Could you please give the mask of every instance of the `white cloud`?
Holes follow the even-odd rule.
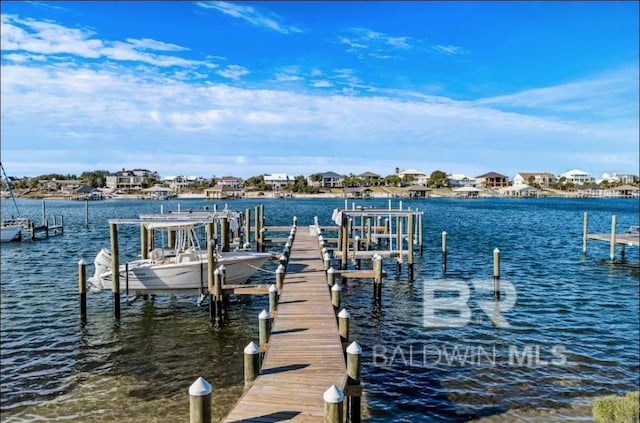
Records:
[[[5,52],[17,52],[34,54],[38,57],[62,55],[70,55],[88,59],[107,59],[119,61],[140,62],[162,67],[177,66],[181,67],[204,66],[211,68],[218,65],[203,61],[192,60],[169,54],[159,54],[154,52],[177,52],[189,50],[187,48],[173,44],[147,38],[141,39],[128,38],[125,42],[121,41],[110,41],[97,39],[94,32],[87,29],[66,27],[52,22],[40,21],[28,18],[24,19],[14,15],[2,14],[2,25],[0,26],[1,40],[0,48]]]
[[[241,77],[250,73],[248,69],[242,66],[236,65],[229,65],[224,68],[216,72],[219,74],[219,75],[229,79],[236,80],[240,79]]]
[[[459,46],[453,45],[444,45],[438,44],[440,45],[436,45],[432,46],[432,49],[440,53],[447,55],[464,55],[469,53],[469,51]]]
[[[312,86],[318,88],[328,88],[333,86],[333,85],[330,81],[324,80],[312,80],[311,83]]]
[[[281,17],[273,13],[263,12],[252,6],[237,3],[218,1],[206,1],[195,3],[199,6],[206,9],[213,9],[225,14],[245,21],[255,26],[265,28],[276,31],[283,34],[302,32],[302,30],[294,26],[284,24]]]
[[[355,53],[360,58],[367,56],[379,59],[386,59],[394,57],[391,53],[395,53],[399,50],[408,50],[412,48],[411,42],[417,41],[405,36],[401,37],[389,35],[364,28],[352,28],[347,31],[347,35],[342,35],[338,37],[338,43],[348,46],[347,52]]]

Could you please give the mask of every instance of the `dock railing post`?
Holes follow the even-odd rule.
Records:
[[[114,311],[114,316],[116,320],[120,320],[120,288],[119,279],[120,275],[119,268],[119,260],[117,224],[110,222],[111,255],[112,281],[112,291]]]
[[[344,345],[349,339],[349,326],[351,315],[346,309],[342,309],[338,315],[338,322],[339,334]]]
[[[189,387],[190,405],[190,423],[211,423],[211,393],[212,391],[211,386],[204,378],[200,377]]]
[[[82,324],[87,322],[86,294],[86,263],[84,259],[80,259],[78,263],[79,298],[80,302],[80,315]]]
[[[325,423],[344,423],[343,401],[344,399],[344,393],[335,385],[333,385],[324,392],[323,397],[325,405],[324,408]]]
[[[275,284],[271,284],[268,290],[269,294],[269,312],[272,317],[276,316],[275,315],[275,312],[277,308],[277,304],[278,290],[276,285]]]
[[[583,255],[587,255],[588,225],[588,212],[584,212],[583,219],[583,245],[582,249]]]
[[[247,389],[254,381],[257,377],[259,373],[260,367],[259,362],[260,350],[259,346],[252,341],[245,347],[244,352],[244,385]]]
[[[347,364],[348,386],[352,387],[356,387],[357,391],[352,395],[348,396],[347,405],[347,409],[348,421],[351,423],[361,423],[361,401],[359,389],[361,382],[361,361],[362,349],[358,343],[354,341],[346,348],[347,356]]]
[[[497,247],[493,251],[493,265],[494,287],[494,299],[499,301],[500,297],[500,286],[499,282],[500,276],[500,251]]]
[[[614,262],[615,256],[616,234],[616,221],[617,217],[616,215],[612,215],[611,228],[610,250],[610,260]]]
[[[278,291],[279,295],[281,295],[283,288],[285,273],[285,269],[283,265],[279,264],[275,272],[276,276],[276,284]]]
[[[259,325],[259,342],[261,351],[265,350],[268,344],[269,339],[270,331],[271,318],[269,314],[266,310],[262,310],[258,315]]]

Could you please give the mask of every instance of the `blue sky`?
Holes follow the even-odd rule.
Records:
[[[435,169],[474,176],[493,170],[513,177],[517,172],[546,171],[558,174],[577,167],[599,176],[606,171],[639,173],[638,2],[122,2],[3,2],[1,28],[1,159],[9,175],[32,176],[50,172],[73,173],[96,169],[147,168],[164,175],[233,176],[247,177],[264,173],[303,175],[325,171],[391,174],[395,168],[416,168],[428,174]]]

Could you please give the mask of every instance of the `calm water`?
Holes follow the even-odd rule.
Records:
[[[351,282],[346,288],[343,303],[352,314],[352,335],[363,347],[363,377],[370,421],[407,421],[460,422],[488,416],[499,419],[506,411],[530,408],[553,409],[569,405],[573,399],[638,389],[639,326],[638,319],[638,248],[628,248],[622,264],[608,264],[608,243],[590,242],[588,257],[581,256],[582,212],[590,212],[590,232],[609,232],[611,214],[617,214],[619,232],[639,222],[637,200],[555,199],[515,200],[494,199],[468,200],[436,199],[425,201],[404,201],[404,206],[425,210],[425,250],[416,263],[416,278],[412,284],[387,261],[382,310],[373,310],[370,282]],[[1,245],[1,405],[2,421],[186,421],[188,417],[188,386],[201,375],[214,385],[214,416],[221,419],[242,393],[242,348],[257,337],[257,313],[267,305],[265,297],[241,301],[230,306],[230,321],[220,329],[209,324],[207,307],[198,308],[191,297],[157,297],[154,303],[139,302],[123,307],[120,325],[114,324],[109,290],[88,295],[88,325],[79,324],[77,293],[77,261],[84,257],[90,264],[100,247],[108,246],[108,218],[136,217],[140,213],[177,209],[178,201],[158,202],[111,200],[90,203],[90,228],[85,227],[83,202],[47,201],[47,214],[65,214],[65,235],[34,242]],[[472,318],[467,326],[456,328],[427,328],[422,325],[424,288],[442,283],[440,233],[447,230],[449,248],[447,281],[470,283],[492,277],[492,251],[496,246],[502,250],[502,279],[513,284],[518,297],[514,306],[503,314],[512,327],[497,329],[479,307],[482,295],[472,290],[469,302]],[[332,208],[344,206],[343,200],[262,200],[269,225],[288,225],[295,214],[301,224],[309,224],[315,214],[322,224],[329,224]],[[136,257],[140,233],[134,227],[120,230],[121,261]],[[19,200],[22,214],[40,221],[41,201]],[[182,209],[200,209],[213,203],[199,200],[179,200]],[[259,201],[241,200],[227,203],[234,209],[253,208]],[[3,217],[14,212],[11,202],[2,201]],[[363,204],[386,208],[388,200],[371,200]],[[274,275],[261,273],[255,281],[266,282]]]

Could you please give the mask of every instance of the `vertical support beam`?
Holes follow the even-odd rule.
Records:
[[[330,290],[334,285],[335,283],[335,271],[333,267],[331,267],[326,271],[327,277],[327,283]]]
[[[611,228],[610,250],[610,259],[612,262],[615,258],[616,233],[616,221],[617,217],[616,215],[612,215]]]
[[[85,225],[88,229],[89,225],[89,204],[88,200],[85,200]]]
[[[259,357],[260,349],[258,345],[251,341],[244,349],[244,385],[245,389],[251,386],[254,381],[257,377],[259,373]]]
[[[254,235],[254,239],[256,243],[256,251],[259,252],[261,251],[260,240],[260,206],[258,205],[256,206],[255,207],[255,218]]]
[[[212,389],[210,384],[206,380],[200,377],[189,387],[190,405],[190,423],[211,423],[211,395]]]
[[[584,212],[583,219],[583,245],[582,249],[583,255],[586,255],[587,251],[587,245],[588,225],[588,212]]]
[[[230,238],[229,221],[227,217],[220,218],[221,232],[221,252],[230,252]]]
[[[246,208],[245,212],[244,229],[246,238],[245,241],[247,243],[251,243],[251,210],[250,208]]]
[[[344,393],[335,385],[333,385],[324,392],[323,397],[325,405],[324,408],[324,419],[325,423],[344,423],[344,418],[343,407]]]
[[[359,253],[360,247],[360,243],[361,239],[359,235],[356,235],[353,239],[353,247],[354,257],[356,265],[356,269],[361,269],[361,261],[357,256],[358,251]]]
[[[494,299],[499,301],[500,297],[500,288],[499,284],[500,274],[500,251],[497,247],[493,251],[493,264],[494,286]]]
[[[43,198],[42,203],[42,214],[41,219],[43,227],[44,226],[48,226],[48,223],[46,219],[46,208],[45,201]]]
[[[120,320],[120,286],[119,279],[120,275],[119,270],[119,258],[117,225],[111,222],[110,227],[111,252],[112,284],[112,291],[114,311],[114,316],[116,320]]]
[[[340,300],[341,288],[339,283],[335,283],[331,288],[331,294],[332,304],[334,308],[335,313],[337,313],[340,308]]]
[[[373,258],[373,268],[375,276],[374,277],[374,304],[378,306],[382,304],[382,284],[383,280],[382,267],[382,257],[376,254]]]
[[[223,279],[223,275],[222,271],[217,267],[214,272],[214,319],[216,324],[222,323],[224,312],[224,301],[222,292]]]
[[[349,336],[349,328],[350,318],[351,318],[350,314],[346,309],[342,309],[338,315],[338,322],[339,334],[343,343],[348,342]]]
[[[372,221],[371,217],[367,217],[366,225],[367,231],[366,239],[367,251],[371,249],[372,237]]]
[[[361,383],[361,361],[362,349],[357,342],[353,341],[346,350],[347,372],[348,379],[347,384],[351,386],[359,387]],[[347,409],[348,421],[351,423],[361,423],[361,398],[358,391],[358,395],[348,396]]]
[[[168,248],[175,248],[175,237],[176,231],[172,229],[169,229],[167,233],[167,244]],[[207,235],[207,241],[211,239],[211,235]]]
[[[275,312],[277,308],[277,304],[278,290],[276,285],[275,284],[271,284],[268,290],[269,296],[269,312],[272,317],[275,317]]]
[[[155,231],[152,229],[148,229],[147,240],[148,244],[147,251],[152,251],[155,247]]]
[[[140,256],[143,260],[148,258],[148,243],[147,238],[148,234],[147,229],[144,225],[140,225]]]
[[[398,256],[396,264],[396,270],[397,278],[401,273],[401,264],[403,260],[403,254],[402,256],[403,246],[403,231],[402,218],[399,214],[396,218],[396,243],[398,252]]]
[[[423,235],[423,222],[424,214],[419,214],[418,221],[418,229],[419,249],[419,253],[422,258],[423,252],[423,244],[424,240]]]
[[[278,291],[279,294],[281,294],[283,289],[285,273],[285,269],[284,265],[280,264],[279,264],[275,272],[276,274],[276,284]]]
[[[408,264],[408,278],[411,283],[414,279],[414,213],[410,212],[407,217],[407,240],[408,248],[407,250],[408,256],[407,260]]]
[[[447,232],[443,230],[442,235],[442,269],[444,273],[446,273],[447,267]]]
[[[258,318],[259,322],[259,339],[260,349],[263,350],[267,347],[269,339],[270,333],[271,319],[269,314],[266,310],[262,310],[259,314]]]
[[[81,321],[83,324],[87,322],[86,294],[86,263],[84,259],[80,259],[78,263],[78,278],[79,284],[78,288],[80,305],[80,313]]]
[[[342,230],[341,231],[342,235],[341,254],[341,270],[345,270],[347,267],[348,258],[349,240],[348,220],[343,213],[341,225]]]

